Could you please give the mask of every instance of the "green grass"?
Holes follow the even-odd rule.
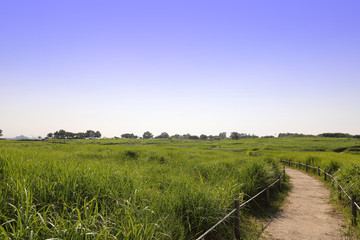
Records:
[[[22,142],[2,141],[0,147],[0,220],[1,224],[0,237],[12,239],[44,239],[48,238],[71,239],[193,239],[209,228],[231,210],[234,198],[246,199],[259,191],[267,184],[275,180],[280,173],[279,163],[273,159],[264,157],[251,157],[231,151],[212,151],[201,149],[166,147],[152,147],[90,144],[66,141],[67,144],[56,144],[49,142]],[[232,227],[224,223],[212,235],[212,239],[232,235]],[[262,205],[262,198],[257,201]]]
[[[171,139],[111,139],[89,140],[77,140],[55,139],[48,139],[47,142],[60,143],[83,144],[110,145],[135,145],[139,146],[168,147],[172,146],[175,147],[191,148],[214,149],[219,148],[219,142],[222,150],[227,150],[248,151],[256,151],[297,152],[342,152],[356,154],[360,154],[360,139],[350,138],[324,138],[318,137],[314,138],[306,137],[284,137],[282,138],[255,138],[235,140],[225,139],[220,141],[216,140],[190,140],[170,138]]]
[[[327,169],[331,173],[343,184],[350,193],[355,194],[360,200],[360,175],[359,171],[360,157],[356,149],[360,145],[357,139],[308,138],[286,138],[259,139],[223,140],[219,149],[219,141],[200,141],[172,139],[131,140],[127,139],[77,140],[48,140],[44,142],[8,141],[0,141],[0,224],[0,237],[6,239],[45,239],[49,238],[68,239],[194,239],[209,228],[232,210],[235,197],[245,200],[262,190],[266,184],[273,182],[281,173],[280,159],[304,162]],[[265,219],[271,216],[280,204],[284,196],[274,186],[271,190],[271,196],[275,201],[272,210],[264,208],[264,197],[260,196],[242,211],[242,234],[245,239],[255,235],[259,229],[252,219]],[[207,239],[233,239],[233,225],[229,222],[219,226]]]

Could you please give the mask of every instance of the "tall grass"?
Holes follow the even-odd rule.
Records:
[[[218,141],[195,141],[175,139],[129,140],[125,139],[87,140],[50,140],[46,142],[24,142],[0,141],[0,238],[9,239],[45,239],[49,238],[68,239],[194,239],[227,214],[232,208],[233,199],[238,198],[245,200],[252,196],[280,175],[279,159],[298,161],[325,169],[336,177],[349,193],[354,194],[360,199],[360,155],[358,151],[359,139],[305,138],[276,138],[274,139],[260,139],[222,140],[220,151],[218,147]],[[210,238],[215,239],[232,237],[232,225],[224,224],[219,226]],[[254,209],[265,201],[260,197],[253,205]]]
[[[212,151],[200,149],[165,147],[153,147],[88,144],[76,141],[62,144],[43,142],[23,142],[1,141],[0,146],[0,224],[0,237],[7,239],[45,239],[49,238],[68,239],[193,239],[211,226],[228,213],[232,206],[233,199],[239,197],[245,199],[253,195],[280,174],[279,164],[270,157],[252,157],[232,151]],[[227,224],[219,226],[212,238],[231,238],[232,231]]]

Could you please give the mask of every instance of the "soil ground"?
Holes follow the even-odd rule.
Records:
[[[272,221],[266,229],[262,236],[262,239],[277,240],[294,240],[317,239],[335,240],[346,239],[342,228],[344,221],[342,214],[336,211],[330,204],[330,191],[326,189],[323,183],[316,179],[300,171],[287,168],[286,172],[290,177],[290,181],[292,188],[286,200],[283,208],[277,216]]]

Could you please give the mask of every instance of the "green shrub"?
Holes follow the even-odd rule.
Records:
[[[135,151],[130,150],[126,150],[128,151],[125,151],[124,155],[126,159],[134,159],[134,160],[138,159],[139,155],[139,153]]]

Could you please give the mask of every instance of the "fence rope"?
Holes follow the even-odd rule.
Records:
[[[200,240],[206,236],[209,233],[213,230],[220,224],[223,222],[234,213],[237,209],[235,208],[230,212],[223,218],[210,228],[195,240]],[[261,194],[266,191],[267,188],[269,188],[275,184],[279,181],[281,180],[281,179],[284,175],[284,173],[282,173],[282,175],[275,181],[266,188],[265,188],[252,197],[246,201],[239,205],[239,209],[243,207],[247,204],[253,200]]]
[[[335,178],[330,174],[326,172],[326,176],[327,175],[334,179],[335,181]]]
[[[270,188],[271,187],[279,181],[282,179],[280,178],[278,179],[274,182],[267,187]],[[281,178],[283,176],[282,174]],[[265,188],[265,190],[266,190],[266,189]]]
[[[313,166],[307,165],[309,167],[315,169],[316,169],[318,168]]]
[[[214,225],[199,237],[195,240],[199,240],[206,236],[206,235],[214,229],[220,224],[224,221],[236,211],[236,208],[235,208],[222,219]]]
[[[354,201],[355,206],[358,208],[359,211],[360,209],[359,205],[355,202]]]
[[[334,180],[340,188],[345,194],[349,199],[350,201],[351,199],[351,198],[343,188],[338,182],[335,178],[333,178]]]

